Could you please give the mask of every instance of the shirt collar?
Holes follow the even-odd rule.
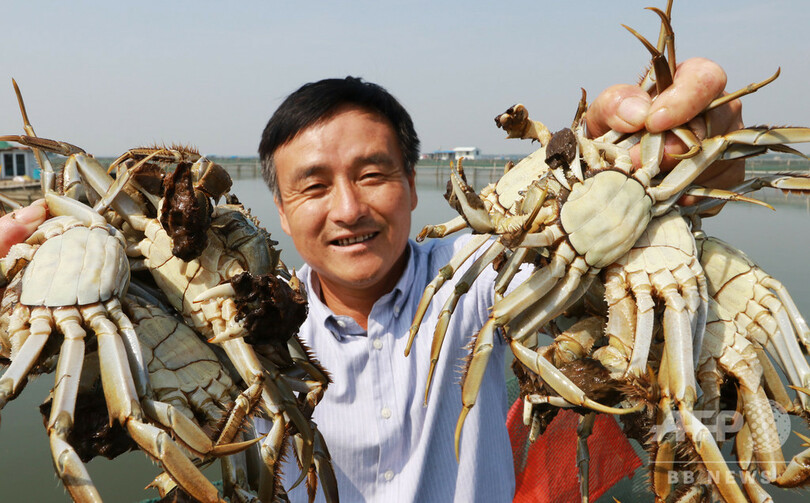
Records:
[[[334,314],[321,300],[320,282],[309,266],[305,264],[299,272],[307,291],[310,322],[315,323],[324,328],[340,342],[347,336],[367,336],[367,331],[362,328],[353,318]],[[406,267],[392,291],[382,296],[374,305],[373,311],[381,309],[390,310],[395,318],[399,317],[402,312],[416,274],[415,258],[417,251],[417,245],[409,239],[407,247],[407,254]]]

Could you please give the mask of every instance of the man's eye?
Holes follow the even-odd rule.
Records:
[[[321,191],[325,189],[325,185],[321,183],[314,183],[307,185],[304,187],[303,191],[308,193]]]

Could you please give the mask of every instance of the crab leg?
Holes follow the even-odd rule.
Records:
[[[683,190],[714,161],[721,158],[727,159],[757,155],[765,152],[770,148],[780,148],[786,143],[795,143],[810,142],[810,128],[752,128],[737,130],[726,135],[709,138],[701,142],[701,151],[688,159],[681,160],[676,166],[662,181],[660,185],[649,189],[656,200],[663,201],[677,194]]]
[[[680,265],[673,273],[678,285],[681,285],[688,315],[691,322],[690,330],[692,334],[693,346],[693,361],[697,363],[703,339],[708,310],[708,298],[707,283],[703,271],[698,262],[697,258],[693,256],[693,262],[687,265]]]
[[[614,414],[623,414],[633,412],[639,409],[622,409],[605,406],[586,397],[583,391],[572,382],[541,355],[526,348],[522,342],[533,332],[547,323],[556,312],[563,310],[572,299],[576,299],[588,286],[593,278],[593,274],[588,274],[584,282],[580,282],[582,271],[574,266],[563,283],[554,287],[549,295],[544,297],[536,306],[532,306],[514,322],[518,327],[508,338],[513,352],[518,359],[547,382],[557,392],[569,402],[602,412]],[[497,303],[490,317],[476,336],[471,358],[462,383],[462,395],[463,407],[457,422],[455,437],[455,445],[457,458],[461,430],[467,415],[475,404],[493,346],[495,330],[511,322],[511,318],[497,312]],[[526,282],[504,298],[504,301],[515,294]]]
[[[625,409],[606,406],[587,398],[583,391],[539,353],[531,350],[513,340],[510,344],[515,355],[519,360],[537,374],[564,399],[574,406],[583,406],[599,412],[611,414],[625,414],[639,411],[639,407]],[[466,407],[465,401],[465,410],[461,411],[464,416],[471,407]]]
[[[778,326],[771,337],[783,363],[787,368],[788,372],[795,377],[794,385],[803,386],[810,386],[810,368],[799,345],[788,315],[782,303],[778,302],[776,298],[770,295],[761,300],[762,304],[770,310]],[[800,395],[800,399],[805,398],[802,402],[807,407],[806,397]]]
[[[694,446],[704,464],[712,467],[709,474],[718,490],[726,501],[743,503],[748,502],[739,486],[734,482],[734,478],[708,428],[695,417],[690,408],[684,404],[680,404],[678,408],[687,435]]]
[[[132,323],[122,310],[121,304],[117,298],[114,297],[105,303],[105,307],[116,324],[122,337],[122,341],[125,345],[130,370],[132,373],[138,396],[148,396],[152,393],[149,381],[147,366],[140,348],[139,340]]]
[[[428,238],[442,238],[454,233],[462,230],[467,227],[467,223],[463,216],[460,215],[443,224],[429,225],[425,226],[419,233],[416,238],[416,242],[421,242]]]
[[[717,444],[706,426],[695,417],[692,411],[696,396],[695,392],[694,371],[684,375],[683,370],[673,373],[672,368],[688,368],[692,366],[691,358],[684,358],[683,355],[691,355],[691,346],[687,352],[680,349],[689,344],[671,344],[668,333],[665,337],[665,343],[658,379],[663,397],[660,406],[662,410],[672,411],[672,404],[676,405],[686,434],[704,465],[710,466],[709,475],[725,501],[736,502],[746,502],[745,497],[737,484],[732,482],[734,479]],[[663,451],[659,450],[659,456],[656,462],[669,463],[674,457],[674,451],[669,447]],[[673,446],[674,438],[669,436],[666,444]],[[672,351],[683,351],[672,356]],[[664,326],[669,325],[665,319]],[[686,338],[690,343],[692,338]]]
[[[600,361],[612,363],[608,366],[625,375],[643,375],[646,370],[653,329],[655,303],[652,297],[652,286],[647,275],[642,273],[631,273],[625,281],[621,279],[622,270],[612,272],[612,267],[607,276],[605,287],[608,304],[608,323],[606,327],[606,334],[609,338],[609,346],[601,352]],[[625,286],[627,280],[632,286],[633,297]],[[613,356],[607,361],[608,355]]]
[[[125,427],[131,436],[150,456],[159,461],[164,469],[187,492],[203,502],[220,502],[217,490],[199,471],[165,432],[144,422],[132,377],[126,370],[128,366],[126,351],[114,325],[104,317],[102,306],[83,308],[83,317],[96,334],[99,348],[102,382],[109,413],[111,420],[115,419]]]
[[[776,72],[770,77],[760,82],[751,84],[732,93],[729,93],[712,101],[705,111],[708,111],[723,105],[729,102],[755,92],[766,85],[774,81],[780,74],[782,68],[777,68]]]
[[[753,469],[754,465],[752,461],[753,450],[751,449],[752,443],[749,423],[745,423],[735,438],[735,448],[737,455],[738,461],[742,469],[741,476],[743,487],[750,501],[760,503],[772,502],[773,500],[769,494],[764,490],[757,480],[753,473]]]
[[[787,467],[784,473],[771,482],[780,487],[799,487],[806,483],[810,476],[810,438],[796,433],[805,443],[801,445],[808,448],[793,457]]]
[[[59,477],[75,501],[86,502],[100,502],[101,498],[80,458],[67,440],[74,423],[74,412],[85,348],[84,340],[85,332],[81,327],[81,315],[76,308],[59,308],[54,310],[55,322],[65,336],[61,347],[60,356],[56,371],[56,381],[50,417],[47,426],[55,468]]]
[[[764,385],[767,395],[773,397],[774,401],[778,403],[786,410],[791,412],[795,409],[794,404],[789,395],[780,377],[765,350],[759,345],[754,345],[754,351],[756,352],[760,365],[763,370]]]
[[[309,469],[310,472],[308,477],[307,486],[309,501],[314,501],[317,488],[318,479],[320,479],[323,492],[327,503],[337,503],[339,500],[337,483],[334,472],[330,455],[323,437],[315,424],[311,421],[311,426],[315,436],[314,463]],[[301,440],[298,436],[294,436],[296,453],[300,458],[303,445]]]
[[[712,423],[720,412],[721,387],[726,377],[719,371],[716,358],[709,358],[705,347],[702,352],[701,359],[696,370],[697,381],[703,394],[701,395],[696,403],[696,408],[703,411],[711,412],[712,414],[707,420]]]
[[[424,403],[427,404],[432,380],[439,358],[447,330],[449,326],[450,318],[456,307],[459,300],[468,290],[478,276],[506,249],[501,240],[497,240],[475,261],[459,280],[452,293],[443,306],[437,321],[431,346],[431,356],[425,392]]]
[[[652,277],[653,285],[663,294],[666,305],[663,322],[665,344],[669,371],[676,380],[670,383],[670,387],[677,401],[687,400],[690,404],[694,403],[696,390],[694,379],[693,343],[691,325],[684,301],[674,284],[674,279],[668,274],[657,274]],[[685,379],[676,379],[680,376]]]
[[[502,300],[505,292],[512,280],[519,271],[520,266],[524,263],[532,250],[521,247],[514,251],[502,268],[499,272],[494,284],[494,297],[496,302]]]
[[[596,417],[596,413],[589,413],[583,416],[580,416],[577,428],[577,441],[576,462],[578,469],[578,474],[580,485],[580,494],[582,503],[588,503],[589,499],[589,464],[590,460],[589,451],[587,440],[592,433]]]
[[[786,311],[789,317],[796,329],[796,333],[801,340],[807,350],[810,351],[810,328],[783,284],[777,280],[771,277],[767,277],[762,281],[762,285],[776,293],[780,302],[772,302],[772,304],[777,304]],[[782,334],[790,334],[793,330],[783,330]],[[781,326],[786,326],[786,323],[780,323]]]
[[[645,186],[649,186],[651,179],[659,173],[659,166],[664,154],[664,134],[659,134],[646,133],[642,135],[640,143],[641,166],[634,174],[635,178],[641,181]]]
[[[240,452],[256,442],[256,440],[240,443],[225,443],[221,441],[216,447],[205,433],[198,425],[181,413],[172,405],[150,399],[145,399],[140,402],[144,413],[175,434],[182,443],[201,457],[212,456],[216,457],[225,456]],[[227,432],[222,431],[231,438],[241,425],[230,423]],[[244,413],[238,413],[237,417],[244,419]]]
[[[493,306],[490,318],[496,320],[496,326],[503,326],[511,319],[545,296],[567,273],[569,268],[574,268],[573,264],[576,260],[576,254],[572,248],[566,246],[565,249],[553,255],[548,265],[535,271],[528,279],[513,290],[500,301]]]
[[[259,500],[249,493],[248,470],[246,460],[244,456],[228,456],[221,459],[221,470],[223,479],[224,493],[232,495],[231,498],[232,502],[236,501],[243,502],[254,501]]]
[[[670,347],[665,345],[659,370],[658,381],[663,396],[659,405],[664,414],[664,421],[659,423],[659,444],[655,464],[655,473],[656,481],[654,485],[659,497],[663,497],[659,489],[669,488],[668,471],[672,470],[675,451],[675,423],[672,413],[674,404],[676,406],[685,432],[704,465],[710,466],[709,475],[725,501],[742,503],[747,501],[737,483],[732,483],[734,479],[717,444],[706,426],[691,413],[694,402],[694,385],[685,388],[692,393],[684,393],[682,398],[673,395],[671,389],[683,388],[683,384],[678,382],[681,376],[672,373],[670,368],[673,358],[668,355]],[[690,380],[694,380],[693,373]]]
[[[762,384],[763,371],[753,347],[737,329],[729,314],[716,301],[710,301],[710,316],[707,325],[707,338],[702,351],[701,359],[713,358],[717,360],[719,367],[727,374],[736,378],[743,406],[744,417],[752,426],[751,434],[754,442],[756,455],[760,471],[770,479],[774,478],[784,470],[784,459],[781,452],[775,424]]]
[[[791,174],[779,174],[762,176],[748,179],[727,191],[723,191],[718,189],[696,188],[687,189],[686,193],[705,196],[705,199],[688,208],[682,208],[683,215],[701,214],[729,200],[740,200],[772,208],[766,203],[742,196],[742,194],[758,190],[767,187],[778,189],[787,193],[798,192],[806,195],[810,193],[810,176],[802,173],[795,173]]]
[[[6,214],[6,210],[1,206],[4,205],[12,211],[23,207],[21,204],[0,192],[0,203],[3,203],[0,206],[0,211],[2,214]]]
[[[30,325],[30,333],[9,366],[0,378],[0,409],[21,390],[22,386],[27,382],[27,375],[36,362],[51,332],[51,321],[50,311],[46,308],[35,308],[31,310]]]
[[[451,279],[459,267],[477,250],[491,237],[486,234],[482,234],[471,237],[469,242],[451,258],[450,262],[439,270],[438,274],[427,286],[417,307],[415,316],[412,324],[409,330],[409,337],[405,351],[405,356],[409,355],[416,334],[427,310],[435,294],[435,292],[439,290],[446,280]]]
[[[450,173],[452,192],[458,202],[459,207],[459,211],[464,217],[472,229],[479,233],[489,233],[494,232],[495,228],[485,207],[482,201],[474,191],[466,182],[460,160],[456,168],[452,168]]]
[[[563,278],[561,283],[555,285],[547,294],[533,304],[527,305],[522,312],[518,312],[514,316],[504,317],[499,312],[496,323],[498,327],[508,324],[515,327],[510,329],[509,337],[522,343],[536,331],[541,329],[554,317],[561,313],[582,296],[590,286],[598,271],[592,269],[588,270],[581,258],[577,258]],[[498,306],[493,307],[493,313]]]
[[[262,405],[274,418],[272,430],[268,436],[262,444],[261,453],[263,458],[269,467],[274,467],[280,455],[286,421],[281,419],[285,416],[294,424],[303,439],[305,447],[301,462],[304,468],[301,475],[294,485],[298,484],[303,480],[308,468],[312,462],[313,434],[309,427],[309,423],[298,408],[293,394],[284,380],[279,378],[277,370],[271,368],[263,369],[253,349],[241,339],[223,341],[221,345],[226,352],[244,381],[252,386],[267,370],[270,378],[263,380]]]
[[[302,343],[299,339],[297,335],[293,335],[287,343],[288,348],[292,359],[304,372],[309,378],[305,381],[308,389],[305,391],[307,394],[306,401],[314,408],[319,403],[325,389],[331,380],[325,370],[319,364],[311,362]]]

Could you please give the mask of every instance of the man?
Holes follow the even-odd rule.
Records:
[[[307,264],[299,273],[309,293],[309,317],[301,328],[301,336],[335,378],[314,416],[331,450],[342,498],[349,501],[510,501],[515,488],[512,461],[505,426],[504,344],[497,343],[475,407],[465,421],[458,463],[453,452],[454,427],[461,408],[457,367],[466,357],[465,345],[486,320],[492,301],[492,269],[457,304],[427,406],[422,405],[433,327],[452,286],[440,289],[421,327],[409,359],[403,356],[409,327],[423,289],[465,240],[435,240],[421,246],[409,241],[411,212],[417,201],[413,174],[419,146],[410,118],[400,104],[380,87],[351,78],[325,80],[303,86],[284,101],[265,127],[259,150],[266,180],[274,195],[282,226]],[[723,91],[725,77],[721,69],[707,60],[684,61],[672,87],[652,104],[649,97],[634,86],[615,86],[599,96],[589,112],[589,132],[598,135],[610,128],[631,132],[645,125],[652,130],[663,130],[687,121]],[[725,131],[742,125],[737,104],[712,117],[714,131]],[[742,179],[742,171],[719,168],[706,176],[723,185]],[[667,151],[683,152],[683,146],[670,140]],[[298,489],[290,494],[293,501],[304,500]]]
[[[459,247],[462,240],[436,240],[420,246],[410,241],[410,213],[417,203],[414,175],[419,143],[410,117],[394,98],[378,86],[347,77],[308,84],[289,96],[266,125],[260,148],[265,178],[274,193],[281,223],[307,264],[299,273],[309,293],[309,317],[301,328],[301,336],[329,371],[334,379],[313,417],[326,438],[333,460],[343,501],[510,501],[515,488],[512,458],[504,425],[506,404],[503,370],[503,344],[497,343],[476,406],[466,420],[457,464],[453,449],[453,433],[461,405],[457,367],[467,353],[462,347],[479,329],[492,302],[492,270],[463,297],[452,320],[427,407],[422,405],[433,325],[451,286],[440,291],[423,323],[409,358],[403,356],[409,326],[422,290]],[[684,61],[671,88],[654,101],[634,86],[613,86],[601,94],[588,111],[588,129],[593,136],[611,128],[630,133],[641,128],[663,130],[688,121],[724,90],[725,74],[716,64],[700,59]],[[0,257],[10,245],[30,233],[44,217],[40,209],[30,208],[0,219]],[[713,112],[712,124],[715,134],[741,127],[739,102]],[[727,186],[743,178],[742,166],[732,169],[719,164],[703,176],[704,183]],[[292,501],[306,500],[301,486],[290,493]],[[684,152],[678,141],[668,141],[667,152]],[[294,476],[295,467],[286,467],[287,480]],[[693,121],[692,128],[706,130],[701,121]]]

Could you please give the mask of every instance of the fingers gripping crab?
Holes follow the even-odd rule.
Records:
[[[464,409],[459,420],[459,431],[468,410],[473,406],[496,329],[504,327],[514,349],[580,297],[599,272],[622,258],[644,233],[652,219],[667,212],[682,194],[698,190],[690,187],[695,178],[715,160],[757,155],[771,149],[791,151],[783,144],[810,141],[810,128],[748,128],[700,141],[684,127],[673,130],[692,149],[669,174],[660,174],[664,135],[644,132],[625,138],[614,131],[593,140],[586,137],[583,124],[585,105],[583,98],[572,128],[552,135],[543,124],[529,119],[524,107],[517,105],[495,119],[497,124],[507,130],[509,136],[539,140],[542,148],[513,167],[500,181],[477,194],[466,184],[461,168],[451,173],[449,200],[461,213],[460,218],[424,230],[421,237],[440,237],[469,226],[477,233],[497,236],[482,262],[481,270],[504,250],[508,255],[495,294],[504,291],[521,262],[547,254],[533,274],[494,304],[489,320],[476,337],[471,362],[463,384]],[[695,400],[694,359],[681,356],[695,354],[692,329],[699,330],[699,315],[705,309],[697,308],[688,323],[688,336],[666,339],[670,396],[677,407],[689,409]],[[656,10],[662,18],[662,34],[656,47],[644,41],[654,55],[653,64],[641,86],[655,96],[668,86],[675,65],[669,14]],[[580,389],[570,387],[553,368],[539,372],[563,397],[597,410]],[[433,292],[473,251],[463,249],[427,290],[411,330],[414,334]],[[762,87],[768,80],[713,102],[707,110]],[[640,142],[641,166],[633,171],[628,148]],[[699,192],[723,199],[738,199],[737,194],[716,190]],[[544,363],[528,354],[526,360],[539,371]],[[438,327],[436,340],[442,337]]]

